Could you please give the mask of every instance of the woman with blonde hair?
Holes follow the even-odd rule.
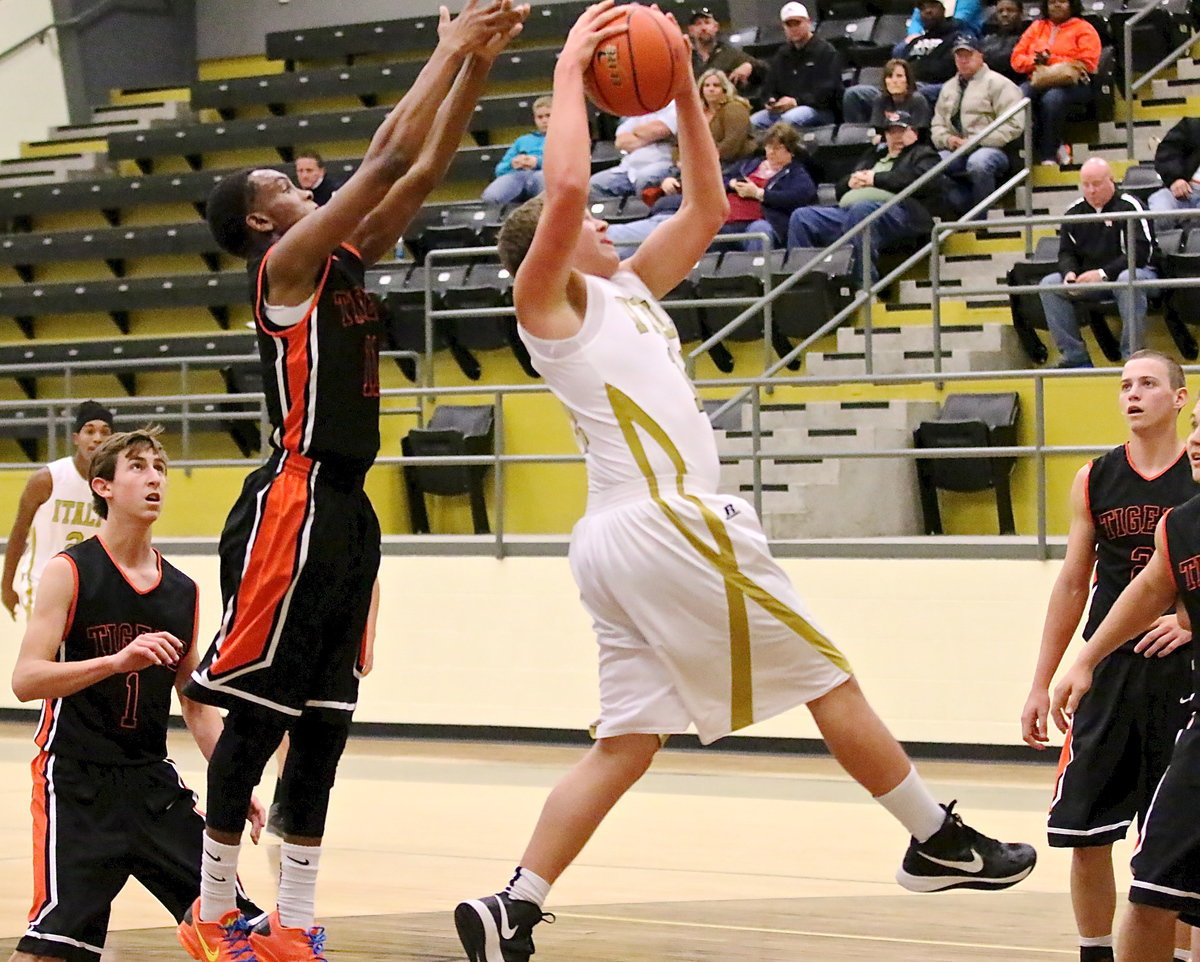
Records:
[[[746,157],[753,153],[756,145],[751,130],[749,103],[737,91],[725,72],[715,69],[708,69],[702,74],[698,81],[705,116],[709,123],[709,128],[717,145],[720,161],[724,165]]]

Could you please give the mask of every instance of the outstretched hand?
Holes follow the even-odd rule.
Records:
[[[529,4],[514,6],[511,0],[494,0],[486,4],[481,0],[468,0],[458,18],[452,19],[446,6],[439,7],[438,41],[464,56],[476,53],[487,56],[490,49],[495,48],[491,56],[498,54],[505,44],[519,33],[529,10]]]

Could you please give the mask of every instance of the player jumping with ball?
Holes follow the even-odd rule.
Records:
[[[717,493],[718,459],[712,430],[684,370],[675,327],[656,301],[689,272],[725,220],[727,208],[719,161],[690,68],[681,72],[675,87],[681,168],[688,187],[679,213],[656,229],[631,258],[621,261],[606,234],[607,224],[586,214],[590,160],[583,73],[598,45],[624,29],[612,0],[588,8],[570,31],[554,74],[554,106],[544,152],[545,193],[512,212],[499,235],[500,257],[515,276],[514,296],[521,334],[536,367],[570,414],[585,451],[589,482],[588,509],[573,533],[569,560],[600,642],[600,711],[594,747],[552,790],[517,870],[502,893],[460,903],[454,915],[459,935],[471,962],[526,962],[534,950],[531,934],[551,885],[572,862],[613,805],[644,774],[667,735],[695,727],[704,743],[805,703],[836,759],[914,836],[896,878],[910,891],[1008,887],[1031,872],[1037,855],[1029,844],[1002,844],[965,826],[952,807],[936,803],[902,749],[868,704],[841,652],[814,626],[795,590],[770,556],[760,524],[748,502]]]

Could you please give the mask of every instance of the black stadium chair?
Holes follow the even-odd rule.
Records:
[[[1022,347],[1032,361],[1041,363],[1048,359],[1048,350],[1035,330],[1047,330],[1047,323],[1039,296],[1035,293],[1009,294],[1010,309],[1014,327]],[[1057,270],[1058,236],[1039,238],[1033,257],[1027,260],[1018,262],[1007,272],[1006,281],[1009,285],[1024,286],[1038,283],[1045,276]]]
[[[1120,185],[1120,192],[1134,194],[1145,205],[1150,195],[1164,186],[1160,176],[1152,163],[1131,165],[1126,171]],[[1161,226],[1163,221],[1155,222]]]
[[[1019,396],[1013,392],[998,394],[953,394],[948,396],[936,420],[922,422],[914,432],[914,447],[921,448],[1010,447],[1017,444],[1016,424],[1019,412]],[[1010,476],[1015,464],[1015,458],[965,458],[917,459],[918,484],[926,534],[943,534],[937,491],[975,492],[990,489],[995,491],[1000,535],[1015,535],[1010,489]]]
[[[401,440],[402,454],[407,457],[447,457],[492,454],[495,449],[495,413],[492,406],[439,405],[427,427],[413,429]],[[469,494],[475,534],[489,534],[483,483],[488,465],[467,465],[427,466],[405,465],[403,471],[413,533],[429,533],[430,527],[424,498],[426,494],[449,496]]]

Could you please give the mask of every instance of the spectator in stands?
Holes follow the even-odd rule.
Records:
[[[817,196],[816,185],[804,162],[804,148],[798,133],[789,123],[780,122],[768,129],[763,139],[763,154],[746,159],[726,169],[726,184],[730,208],[729,217],[719,233],[738,233],[761,232],[772,238],[772,246],[779,247],[786,241],[789,217],[797,208],[814,203]],[[761,240],[748,239],[742,242],[744,250],[761,250]]]
[[[983,27],[985,19],[985,11],[984,4],[978,0],[947,0],[945,7],[945,13],[951,16],[967,25],[976,32],[980,31]],[[907,25],[906,43],[925,32],[926,27],[921,15],[921,9],[918,4],[913,10]]]
[[[719,22],[707,6],[692,10],[686,31],[692,50],[692,63],[694,76],[700,77],[709,70],[721,70],[737,88],[742,89],[761,82],[765,73],[766,65],[761,61],[749,55],[733,44],[719,37]]]
[[[919,7],[925,27],[925,32],[905,43],[902,48],[896,50],[895,55],[908,61],[917,81],[917,88],[930,105],[936,103],[942,85],[956,74],[951,42],[958,35],[975,32],[966,23],[947,15],[942,0],[923,0]],[[868,84],[857,84],[847,89],[843,97],[843,114],[846,122],[869,123],[874,104],[881,95],[879,88]]]
[[[1183,118],[1166,133],[1156,150],[1154,165],[1165,187],[1150,195],[1148,202],[1149,207],[1153,212],[1200,208],[1200,118]],[[1159,228],[1170,226],[1161,219],[1155,222]]]
[[[753,153],[756,147],[750,120],[750,106],[747,100],[740,96],[728,77],[719,69],[709,69],[702,74],[698,82],[705,115],[718,150],[720,160],[723,166],[742,159]]]
[[[968,139],[994,122],[1002,114],[1022,99],[1020,91],[1012,81],[991,70],[985,63],[979,38],[965,33],[952,42],[957,73],[956,78],[944,85],[935,107],[931,129],[932,143],[945,159],[960,149]],[[966,154],[956,158],[946,172],[955,190],[952,204],[964,210],[983,201],[996,187],[998,181],[1009,169],[1009,158],[1004,148],[1023,134],[1026,114],[1020,110],[986,136]]]
[[[524,201],[540,194],[544,187],[542,171],[542,154],[551,111],[552,97],[548,95],[535,99],[532,108],[535,130],[520,136],[511,144],[495,168],[495,179],[483,190],[482,199],[488,203],[503,204]]]
[[[1059,233],[1058,271],[1048,275],[1040,282],[1044,285],[1070,284],[1083,286],[1097,282],[1126,280],[1128,276],[1126,240],[1130,224],[1122,220],[1064,223]],[[1072,302],[1079,298],[1098,300],[1111,296],[1116,298],[1122,320],[1121,353],[1125,360],[1144,346],[1144,321],[1147,308],[1146,288],[1118,288],[1110,290],[1068,292],[1046,290],[1040,297],[1050,332],[1062,356],[1056,368],[1093,367],[1081,335]],[[1118,194],[1109,164],[1101,158],[1090,158],[1080,169],[1080,180],[1083,197],[1066,211],[1066,215],[1139,211],[1144,209],[1137,198],[1127,194]],[[1134,261],[1137,279],[1154,279],[1158,275],[1151,265],[1154,244],[1152,229],[1147,221],[1139,219],[1133,222]]]
[[[671,171],[674,138],[676,130],[676,112],[673,100],[667,107],[652,113],[622,119],[616,130],[614,142],[622,157],[618,165],[594,174],[591,179],[592,196],[624,196],[641,193],[645,188],[657,185]]]
[[[909,114],[902,111],[889,120],[882,151],[871,145],[859,162],[857,169],[837,185],[838,206],[799,207],[789,217],[787,247],[824,247],[835,241],[936,165],[940,159],[933,147],[921,140]],[[890,209],[871,225],[872,275],[877,275],[877,255],[897,241],[927,234],[933,225],[928,205],[945,189],[944,178],[935,177],[912,196]],[[855,239],[855,276],[861,276],[861,240]]]
[[[296,182],[301,188],[312,192],[313,200],[320,206],[324,206],[338,189],[342,186],[341,182],[328,175],[321,155],[314,150],[298,154],[295,160]]]
[[[911,115],[913,126],[919,131],[928,131],[932,118],[932,106],[917,89],[917,82],[910,65],[905,59],[893,58],[885,64],[880,96],[874,103],[869,121],[870,125],[882,131],[887,125],[888,118],[901,110]]]
[[[1027,28],[1014,48],[1011,59],[1012,69],[1028,78],[1021,89],[1033,102],[1033,129],[1035,157],[1041,164],[1071,164],[1071,148],[1063,142],[1067,114],[1072,104],[1090,104],[1094,95],[1089,79],[1098,68],[1102,43],[1095,28],[1082,17],[1081,0],[1046,0],[1044,14]]]
[[[1025,78],[1013,69],[1011,59],[1013,51],[1026,27],[1021,0],[997,0],[991,15],[984,25],[980,36],[985,61],[990,69],[1020,84]]]
[[[834,123],[836,119],[836,106],[842,90],[843,61],[839,52],[827,42],[815,36],[807,8],[801,3],[792,0],[782,6],[780,14],[786,38],[769,60],[761,93],[766,108],[755,113],[751,118],[755,129],[766,130],[779,120],[800,128]]]

